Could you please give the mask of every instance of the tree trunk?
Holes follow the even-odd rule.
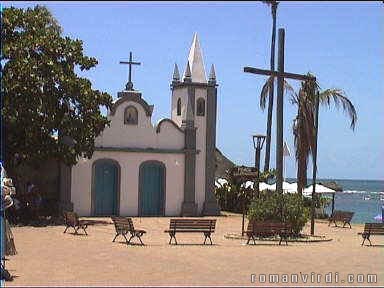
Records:
[[[298,121],[298,136],[297,143],[298,141],[297,147],[298,151],[297,152],[297,163],[298,165],[297,170],[298,168],[297,173],[298,192],[301,196],[303,191],[303,190],[307,184],[307,166],[308,144],[306,135],[305,130],[305,126],[304,128],[305,123],[303,123],[304,120],[303,113],[299,102]]]
[[[272,81],[271,86],[269,90],[268,107],[266,142],[265,162],[264,167],[264,171],[269,171],[270,159],[271,134],[272,122],[273,109],[274,87],[274,81]],[[273,21],[272,34],[271,48],[270,67],[271,70],[274,70],[275,66],[275,49],[276,27],[276,18],[277,2],[275,2],[271,5]]]

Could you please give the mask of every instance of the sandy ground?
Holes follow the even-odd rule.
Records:
[[[66,286],[71,285],[86,286],[104,285],[109,286],[156,285],[203,285],[256,286],[279,285],[286,286],[343,285],[371,285],[384,286],[384,237],[380,236],[372,237],[374,247],[360,247],[361,236],[356,234],[361,231],[364,226],[354,224],[352,229],[331,227],[323,222],[316,222],[316,235],[325,235],[333,239],[329,242],[309,243],[291,243],[287,246],[271,242],[260,242],[256,245],[244,245],[245,241],[224,238],[225,234],[241,231],[241,217],[237,215],[218,217],[216,233],[212,237],[214,245],[201,245],[204,237],[200,234],[177,234],[178,245],[168,245],[169,235],[163,232],[169,224],[169,218],[133,218],[136,227],[149,231],[142,238],[146,245],[142,247],[137,245],[126,245],[120,237],[116,243],[111,242],[115,234],[113,224],[90,226],[87,230],[88,236],[69,233],[63,234],[64,226],[32,227],[16,227],[12,229],[18,254],[10,257],[5,266],[15,277],[13,282],[5,282],[5,286]],[[268,283],[272,274],[279,274],[279,283]],[[377,283],[368,283],[368,274],[377,274]],[[354,277],[354,283],[348,283],[348,273]],[[298,283],[293,282],[296,276],[292,274],[298,275]],[[326,274],[328,282],[332,277],[332,283],[325,282]],[[309,232],[309,224],[304,229]],[[111,222],[109,218],[102,219]]]

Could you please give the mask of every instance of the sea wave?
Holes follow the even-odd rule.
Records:
[[[341,193],[354,194],[373,194],[384,195],[384,191],[380,192],[365,191],[357,190],[346,190]]]

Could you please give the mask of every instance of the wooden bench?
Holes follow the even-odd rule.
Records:
[[[78,229],[83,229],[86,235],[88,235],[86,231],[87,227],[88,227],[89,221],[83,220],[79,220],[78,214],[74,212],[65,211],[63,214],[66,227],[63,233],[67,233],[66,232],[69,227],[71,227],[75,230],[75,234],[78,234]]]
[[[350,222],[354,214],[354,212],[345,211],[335,210],[329,219],[329,225],[327,226],[330,226],[331,222],[334,222],[336,228],[337,226],[337,225],[336,221],[343,222],[343,226],[344,228],[347,223],[351,229],[351,225]]]
[[[277,236],[277,234],[280,238],[279,244],[280,246],[283,238],[288,246],[287,238],[292,235],[292,229],[290,224],[286,223],[279,222],[273,221],[249,221],[246,232],[248,238],[247,243],[248,245],[252,238],[254,244],[256,244],[255,237],[258,237],[259,239]]]
[[[370,244],[371,247],[372,245],[372,244],[370,240],[371,235],[384,235],[384,223],[365,223],[364,230],[364,232],[357,234],[361,234],[363,239],[362,246],[364,245],[365,240],[368,240]]]
[[[216,219],[170,219],[170,224],[169,229],[163,232],[169,233],[170,237],[169,244],[171,244],[173,238],[177,246],[177,241],[175,237],[176,233],[203,233],[205,237],[204,244],[206,244],[207,237],[210,241],[211,246],[212,244],[211,235],[215,230]]]
[[[117,237],[117,236],[122,235],[125,239],[127,244],[130,244],[130,241],[135,237],[137,237],[142,245],[144,245],[144,244],[141,239],[141,235],[142,237],[146,232],[145,230],[135,229],[133,223],[132,218],[128,217],[111,217],[112,220],[115,226],[116,234],[112,242],[114,242]],[[126,237],[126,236],[129,232],[131,236],[130,237],[128,241]]]

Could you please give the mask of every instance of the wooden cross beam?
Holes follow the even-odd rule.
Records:
[[[128,83],[126,85],[126,90],[127,90],[131,91],[135,89],[133,89],[133,84],[131,80],[132,66],[133,65],[141,65],[141,63],[139,62],[133,62],[132,57],[132,52],[130,52],[129,62],[123,61],[118,62],[121,64],[128,64],[129,66],[129,76]]]
[[[244,72],[248,72],[248,73],[264,75],[268,76],[272,76],[276,77],[281,76],[284,78],[288,78],[292,79],[299,80],[303,81],[310,80],[316,81],[316,78],[312,76],[298,74],[285,72],[279,73],[281,72],[276,71],[266,70],[257,68],[249,67],[244,67]]]
[[[308,80],[315,81],[317,78],[305,75],[290,73],[284,71],[284,53],[285,31],[284,29],[280,28],[278,32],[279,33],[278,46],[278,71],[266,70],[257,68],[249,67],[244,67],[244,72],[255,74],[277,77],[278,80],[277,87],[276,119],[277,126],[276,135],[276,176],[277,180],[276,187],[276,191],[282,193],[283,173],[283,100],[284,82],[284,78],[286,78],[304,81]]]

